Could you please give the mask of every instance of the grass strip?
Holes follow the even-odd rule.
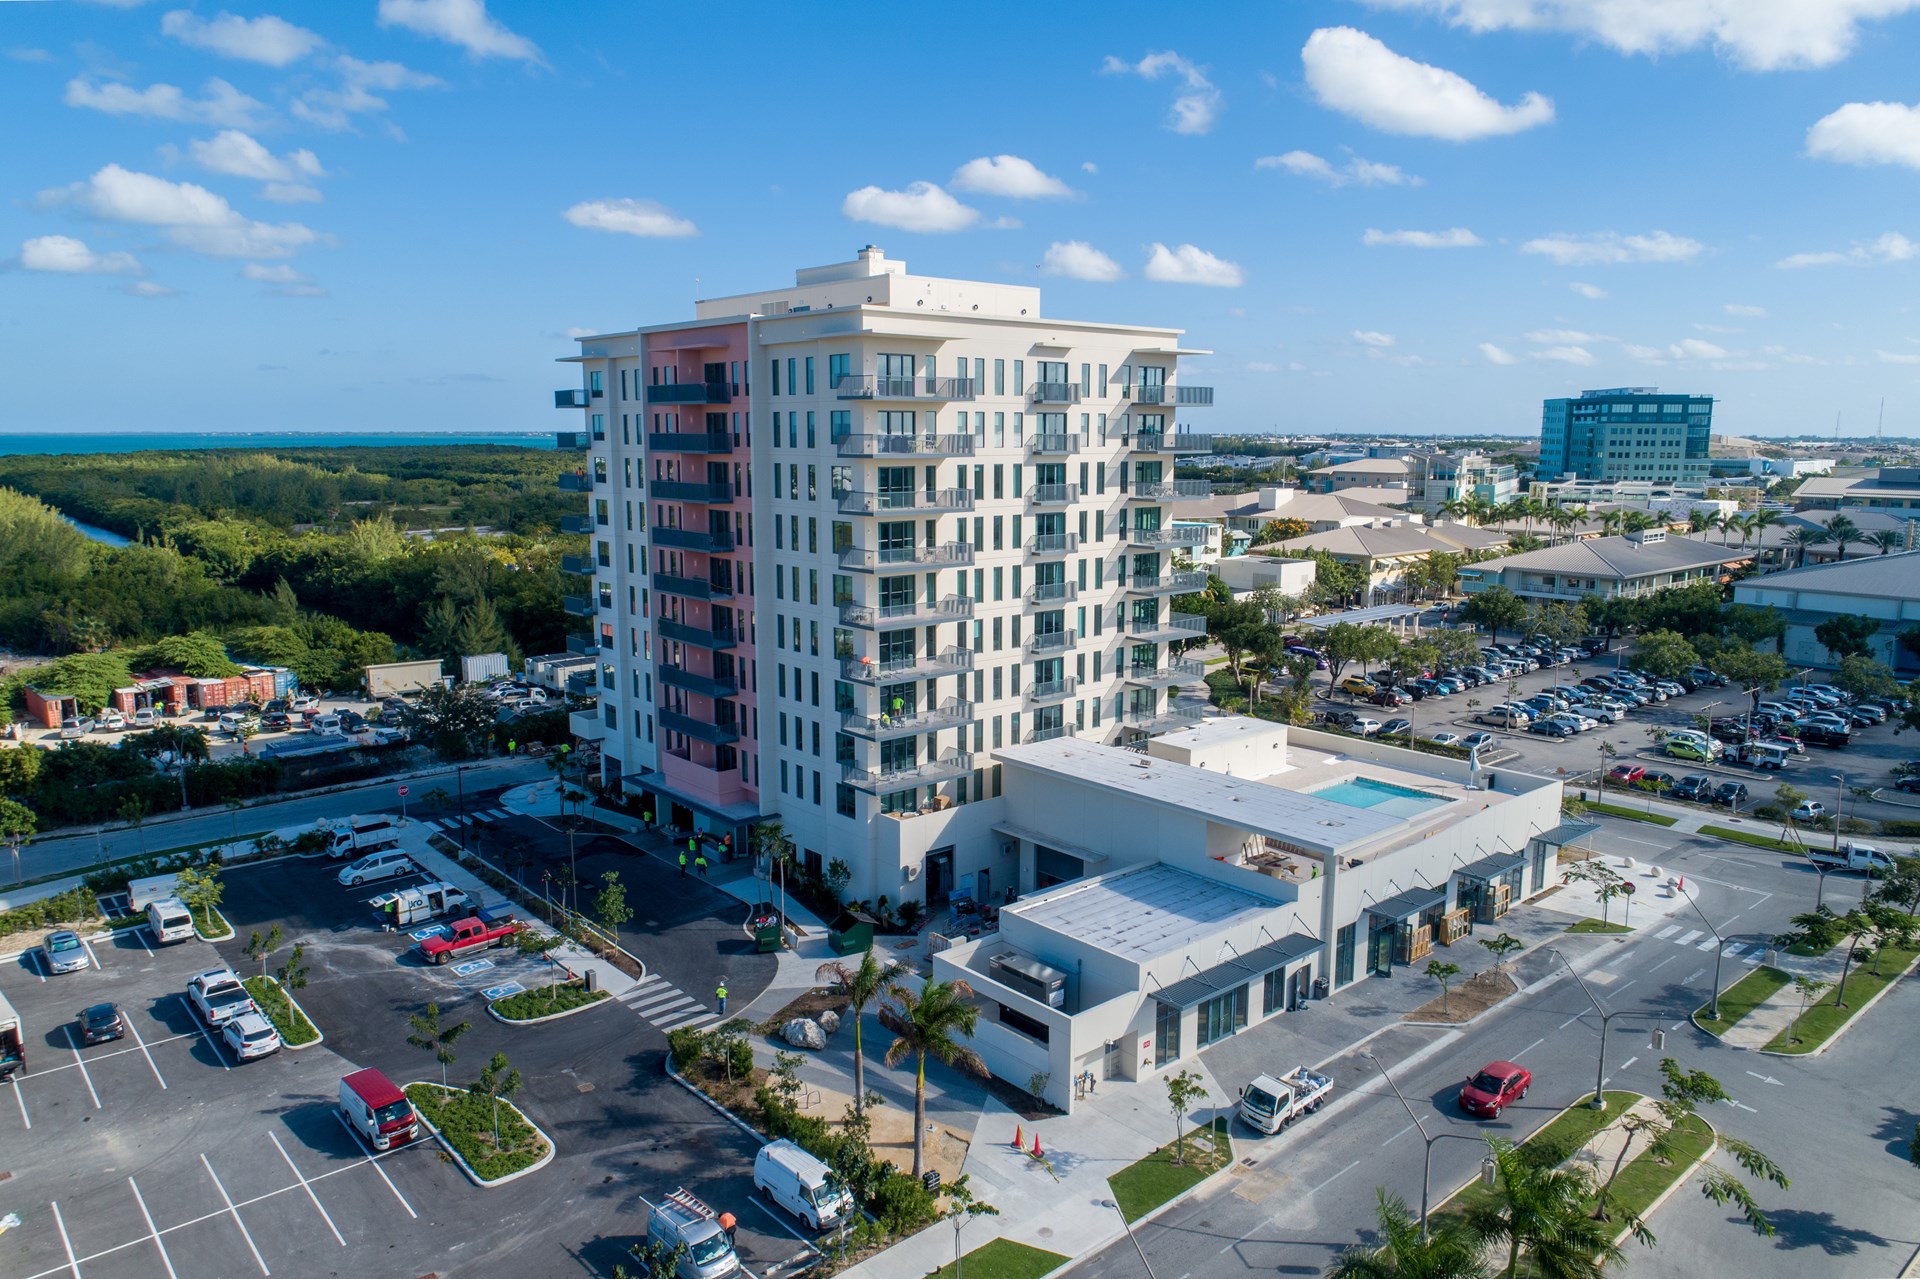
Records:
[[[996,1239],[964,1254],[964,1265],[957,1269],[954,1263],[949,1263],[933,1273],[930,1279],[957,1279],[961,1272],[973,1279],[1038,1279],[1065,1264],[1069,1260],[1065,1256],[1003,1238]]]
[[[1599,801],[1587,801],[1584,806],[1586,810],[1621,819],[1649,823],[1665,827],[1672,827],[1679,818],[1673,816],[1649,812],[1628,807]]]
[[[320,1037],[318,1031],[278,983],[264,976],[245,977],[242,983],[258,1008],[265,1014],[287,1047],[297,1047],[313,1042]]]
[[[1584,1100],[1564,1111],[1521,1142],[1521,1147],[1554,1163],[1559,1163],[1586,1144],[1595,1133],[1613,1122],[1642,1096],[1638,1092],[1608,1091],[1603,1094],[1604,1110],[1592,1110]],[[1493,1203],[1497,1198],[1498,1190],[1486,1186],[1476,1177],[1437,1207],[1432,1215],[1462,1217],[1476,1205]]]
[[[1671,1139],[1672,1151],[1670,1159],[1664,1163],[1644,1149],[1621,1170],[1609,1196],[1610,1210],[1623,1221],[1629,1215],[1643,1217],[1658,1198],[1690,1171],[1696,1161],[1713,1147],[1715,1139],[1710,1125],[1698,1115],[1689,1115],[1677,1125]]]
[[[1782,970],[1767,965],[1752,970],[1721,993],[1719,1000],[1721,1017],[1717,1020],[1708,1017],[1712,1002],[1702,1005],[1694,1015],[1695,1024],[1717,1037],[1722,1035],[1775,993],[1791,983],[1791,975]]]
[[[1197,1185],[1226,1166],[1232,1159],[1230,1142],[1225,1132],[1204,1126],[1193,1129],[1185,1138],[1184,1164],[1174,1165],[1175,1145],[1164,1146],[1109,1177],[1108,1181],[1120,1210],[1127,1221],[1132,1222]]]
[[[1618,934],[1632,932],[1631,926],[1622,923],[1605,921],[1589,917],[1568,926],[1565,931],[1570,934]]]
[[[1879,975],[1867,968],[1857,968],[1849,974],[1846,984],[1847,1007],[1837,1006],[1838,984],[1829,990],[1798,1019],[1797,1025],[1791,1024],[1765,1046],[1767,1051],[1789,1054],[1807,1054],[1815,1051],[1838,1033],[1885,987],[1898,979],[1920,954],[1920,948],[1887,946],[1880,954]]]
[[[482,1181],[496,1180],[529,1167],[547,1154],[548,1146],[516,1107],[503,1099],[495,1104],[485,1096],[429,1083],[412,1083],[404,1091],[420,1115],[432,1122]],[[497,1119],[498,1141],[495,1136]]]
[[[605,999],[609,993],[603,989],[588,991],[581,982],[565,982],[523,991],[493,1002],[491,1010],[506,1020],[529,1020],[572,1010]]]
[[[1802,845],[1787,842],[1777,838],[1717,825],[1703,825],[1700,829],[1701,834],[1747,845],[1784,852],[1804,855],[1806,849]]]

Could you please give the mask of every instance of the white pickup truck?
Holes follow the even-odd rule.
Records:
[[[1238,1113],[1241,1119],[1258,1132],[1271,1135],[1280,1132],[1301,1115],[1315,1113],[1331,1094],[1333,1083],[1329,1076],[1316,1073],[1303,1065],[1279,1077],[1262,1074],[1242,1089]]]

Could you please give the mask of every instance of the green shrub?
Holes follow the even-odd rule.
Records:
[[[677,1069],[684,1073],[695,1066],[707,1056],[709,1035],[705,1032],[690,1028],[672,1030],[668,1032],[669,1049]]]
[[[99,916],[98,900],[93,890],[83,885],[41,900],[24,903],[19,907],[0,913],[0,936],[43,929],[57,925],[93,920]]]
[[[1889,837],[1906,838],[1920,838],[1920,821],[1900,820],[1881,821],[1880,826],[1881,833]]]
[[[496,1014],[509,1020],[530,1020],[563,1012],[597,1002],[607,997],[608,992],[604,990],[587,991],[581,982],[565,982],[524,991],[493,1002],[491,1007]]]
[[[908,1174],[894,1172],[881,1181],[873,1198],[873,1210],[883,1226],[892,1234],[903,1235],[912,1233],[935,1220],[938,1214],[935,1196],[921,1181]]]

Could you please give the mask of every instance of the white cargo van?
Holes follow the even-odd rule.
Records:
[[[670,1251],[683,1245],[686,1249],[676,1268],[678,1279],[725,1279],[741,1269],[739,1260],[730,1240],[719,1224],[713,1209],[682,1188],[666,1195],[661,1203],[651,1206],[648,1230],[648,1242]]]
[[[837,1225],[851,1215],[854,1205],[850,1192],[826,1164],[787,1138],[765,1144],[758,1153],[754,1168],[754,1185],[772,1202],[792,1213],[816,1231],[823,1231]]]
[[[170,943],[192,939],[196,934],[194,922],[187,906],[176,896],[169,896],[148,902],[146,913],[149,932],[157,943]]]
[[[310,730],[317,735],[342,735],[341,718],[335,714],[323,714],[315,717],[310,723]]]
[[[398,850],[391,850],[363,857],[342,869],[336,878],[342,886],[357,887],[368,881],[388,878],[407,873],[415,869],[412,860],[406,853]]]

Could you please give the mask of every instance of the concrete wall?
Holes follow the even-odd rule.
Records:
[[[1284,595],[1299,596],[1313,583],[1316,567],[1312,560],[1279,558],[1253,552],[1245,556],[1223,559],[1209,567],[1235,592],[1247,591],[1270,585],[1276,587]]]

